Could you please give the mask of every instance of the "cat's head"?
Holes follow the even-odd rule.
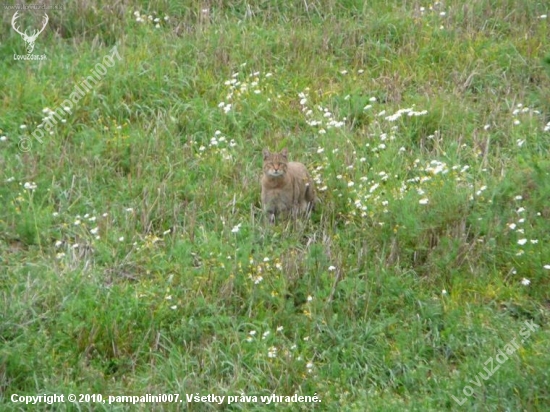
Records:
[[[288,166],[288,151],[285,147],[280,153],[271,153],[268,149],[264,149],[263,154],[264,163],[263,164],[263,170],[266,175],[273,177],[278,177],[283,175],[286,173]]]

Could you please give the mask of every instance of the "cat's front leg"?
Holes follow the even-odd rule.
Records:
[[[278,212],[276,207],[273,207],[273,205],[269,205],[269,206],[265,208],[265,212],[268,218],[270,223],[273,224],[275,223],[275,219],[277,212]]]

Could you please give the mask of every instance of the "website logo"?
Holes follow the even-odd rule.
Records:
[[[48,16],[45,12],[42,21],[42,27],[39,29],[33,29],[32,33],[28,34],[26,33],[31,29],[26,29],[23,33],[18,26],[17,19],[21,16],[17,10],[12,18],[12,28],[21,36],[26,45],[27,56],[14,54],[14,59],[19,60],[19,59],[30,60],[42,60],[47,57],[44,55],[38,55],[40,56],[31,55],[34,49],[36,40],[39,35],[43,32],[49,20]]]

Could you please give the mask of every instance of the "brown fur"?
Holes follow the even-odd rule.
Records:
[[[280,153],[271,153],[266,148],[263,152],[264,161],[263,166],[262,189],[261,198],[264,211],[268,216],[271,222],[274,222],[276,216],[292,214],[294,216],[301,214],[305,214],[312,210],[315,204],[316,198],[314,185],[305,166],[301,163],[297,162],[288,162],[288,153],[287,149],[283,149]]]

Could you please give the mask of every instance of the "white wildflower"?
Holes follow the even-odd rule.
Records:
[[[277,348],[273,346],[268,349],[268,357],[271,358],[275,358],[277,354]]]

